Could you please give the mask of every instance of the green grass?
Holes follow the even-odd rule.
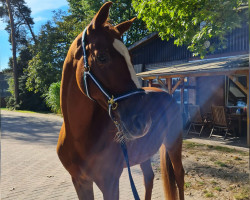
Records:
[[[219,166],[222,167],[227,167],[229,166],[224,163],[220,161],[215,161],[214,163]]]
[[[222,191],[221,187],[217,186],[214,188],[216,191]]]
[[[205,182],[201,181],[198,181],[198,184],[201,185],[205,185]]]
[[[205,197],[209,198],[214,197],[213,193],[209,192],[205,194]]]
[[[190,149],[200,147],[205,147],[211,150],[214,150],[225,153],[239,153],[241,155],[245,156],[249,156],[249,153],[244,151],[233,149],[235,148],[230,148],[221,146],[217,146],[211,145],[203,144],[187,141],[184,140],[183,142],[183,146],[188,149]]]
[[[202,147],[200,146],[204,146],[206,145],[202,144],[186,141],[183,141],[184,146],[189,149],[191,148]]]
[[[225,153],[238,153],[242,155],[247,155],[245,156],[249,155],[248,153],[243,151],[237,150],[233,148],[231,148],[220,146],[207,145],[208,148],[210,149],[219,151]]]
[[[191,183],[189,182],[185,182],[184,185],[185,188],[190,188],[191,187]]]
[[[248,186],[249,187],[244,187],[241,191],[234,195],[235,200],[249,200],[250,199],[250,195],[249,191],[250,187]]]
[[[206,190],[203,191],[205,197],[209,198],[214,197],[213,193]]]
[[[215,181],[211,181],[211,184],[215,185],[219,184]]]
[[[242,160],[240,157],[236,156],[235,155],[234,160]]]

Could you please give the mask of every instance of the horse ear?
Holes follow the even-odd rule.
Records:
[[[92,23],[93,29],[96,29],[97,27],[101,27],[107,20],[109,13],[109,9],[112,4],[112,2],[106,2],[100,9],[93,19]]]
[[[133,22],[136,18],[136,17],[133,18],[132,19],[119,24],[114,27],[119,31],[120,35],[121,36],[122,36],[124,32],[125,32],[129,29]]]

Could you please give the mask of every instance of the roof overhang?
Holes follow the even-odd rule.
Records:
[[[193,61],[182,64],[177,65],[173,65],[169,67],[165,67],[155,70],[139,73],[136,75],[139,77],[143,79],[143,80],[147,80],[159,78],[164,78],[187,77],[191,76],[195,77],[202,76],[228,75],[236,74],[241,75],[247,75],[249,72],[249,55],[247,54],[248,55],[243,55],[227,57],[212,59],[201,60],[197,61]]]

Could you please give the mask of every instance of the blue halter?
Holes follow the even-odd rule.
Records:
[[[83,56],[84,60],[84,73],[83,77],[85,94],[93,101],[96,101],[90,96],[87,78],[89,77],[107,98],[108,100],[108,108],[109,116],[116,126],[118,130],[118,132],[121,132],[120,125],[118,121],[116,120],[112,114],[112,110],[114,110],[118,107],[118,103],[117,102],[136,94],[143,93],[145,93],[145,91],[141,89],[138,89],[122,95],[115,97],[113,96],[115,95],[110,95],[103,87],[92,73],[91,74],[90,68],[88,64],[87,55],[85,45],[86,47],[85,41],[87,28],[85,28],[83,32],[82,39]],[[130,179],[130,183],[135,200],[140,200],[139,196],[136,189],[131,173],[128,155],[127,150],[126,143],[123,139],[121,142],[121,146],[125,160],[127,165],[129,178]]]

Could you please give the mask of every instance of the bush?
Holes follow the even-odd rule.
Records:
[[[5,98],[6,104],[6,108],[8,108],[10,110],[18,110],[20,106],[21,105],[17,104],[15,98],[12,96],[8,97]]]
[[[44,95],[46,96],[45,99],[46,103],[51,109],[54,113],[61,113],[60,104],[60,86],[61,82],[55,82],[57,83],[52,83],[50,86],[48,92]]]
[[[12,77],[8,79],[9,89],[8,91],[10,92],[11,96],[5,98],[6,103],[6,107],[11,110],[22,110],[37,111],[41,112],[41,111],[45,112],[49,111],[49,109],[45,103],[43,95],[39,92],[35,93],[32,91],[28,91],[26,87],[25,88],[26,77],[27,76],[23,75],[19,77],[19,102],[16,102],[16,100],[14,97],[14,82]]]

